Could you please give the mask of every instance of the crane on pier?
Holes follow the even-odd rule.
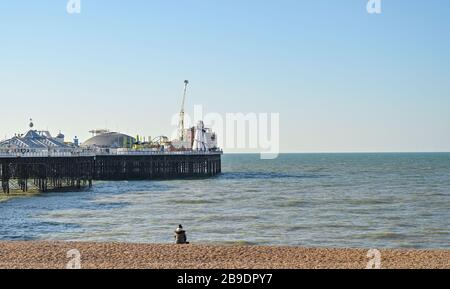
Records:
[[[186,80],[184,82],[184,88],[182,100],[180,113],[179,120],[179,140],[181,141],[185,141],[186,137],[185,136],[184,117],[184,110],[186,95],[187,91],[187,87],[190,81]]]

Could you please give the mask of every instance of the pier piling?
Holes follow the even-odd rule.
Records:
[[[20,156],[0,157],[0,176],[2,192],[8,195],[12,189],[25,192],[35,190],[44,192],[50,190],[59,190],[64,188],[79,189],[86,186],[92,187],[93,180],[106,180],[110,181],[129,180],[183,179],[184,178],[211,177],[221,173],[221,153],[194,153],[178,153],[109,155],[52,157],[34,157]]]

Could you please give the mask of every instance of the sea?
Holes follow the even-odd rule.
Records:
[[[370,154],[283,154],[275,160],[261,160],[258,154],[223,154],[222,175],[207,179],[151,181],[95,182],[93,188],[80,191],[44,193],[3,198],[0,202],[0,240],[45,240],[152,243],[173,243],[173,230],[180,224],[186,229],[189,242],[201,244],[269,245],[315,247],[356,248],[433,248],[450,249],[450,153],[374,153]]]

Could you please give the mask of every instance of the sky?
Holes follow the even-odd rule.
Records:
[[[282,152],[369,152],[450,151],[450,0],[382,0],[382,14],[368,14],[366,8],[367,0],[226,0],[81,0],[81,14],[68,14],[66,8],[67,0],[0,0],[0,139],[26,131],[29,118],[33,118],[36,128],[49,130],[55,134],[61,131],[70,139],[77,135],[82,141],[90,136],[88,131],[95,128],[106,128],[134,135],[169,135],[175,128],[171,121],[180,108],[183,80],[188,79],[190,83],[185,112],[192,115],[194,105],[202,105],[207,113],[280,113],[280,147]]]

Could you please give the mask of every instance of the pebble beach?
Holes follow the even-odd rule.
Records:
[[[187,245],[110,243],[45,242],[26,241],[14,242],[0,242],[0,268],[7,269],[21,268],[26,269],[64,269],[74,256],[67,253],[75,248],[80,254],[80,264],[82,269],[365,269],[370,258],[367,257],[368,250],[362,249],[342,249],[320,248],[245,246]],[[429,269],[450,269],[450,250],[402,250],[389,249],[381,251],[381,269]]]

